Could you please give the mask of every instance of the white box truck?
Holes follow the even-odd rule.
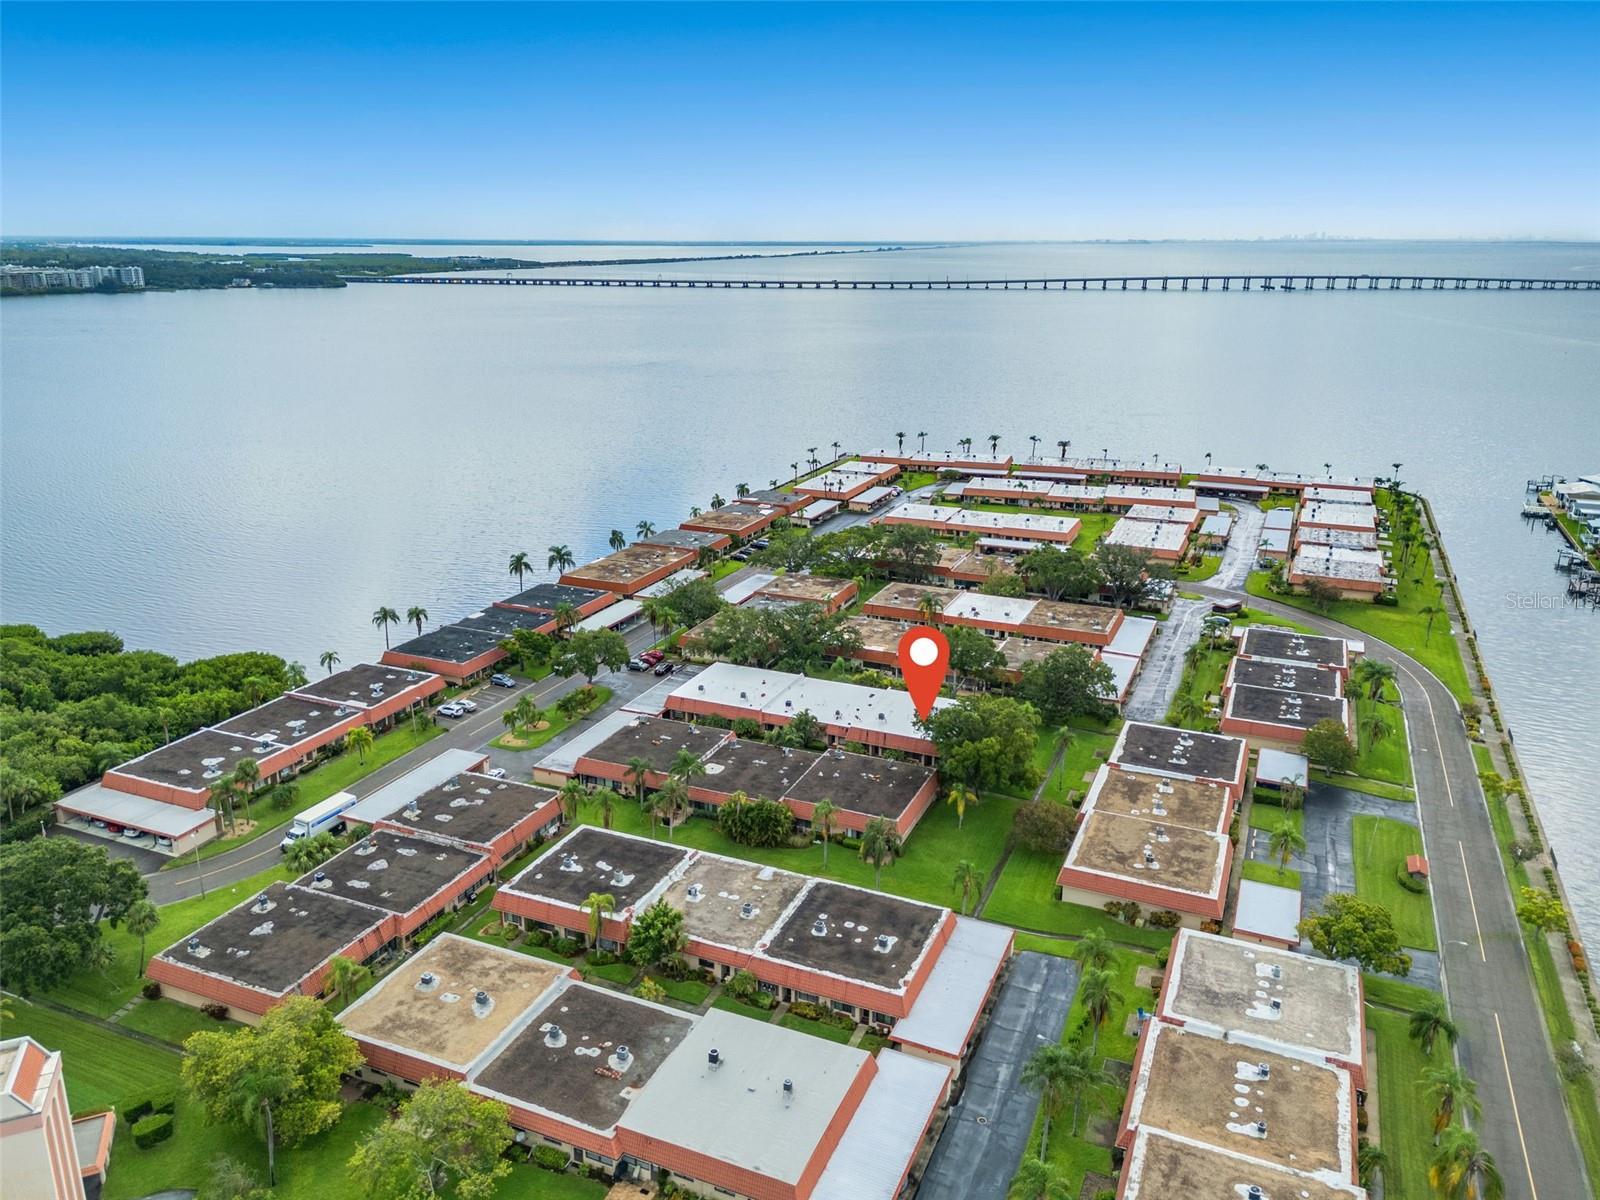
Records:
[[[305,810],[294,818],[280,844],[280,851],[286,851],[295,841],[324,832],[340,833],[344,830],[344,814],[357,803],[357,797],[349,792],[342,791]]]

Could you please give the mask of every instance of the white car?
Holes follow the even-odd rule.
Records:
[[[507,775],[507,769],[500,767],[492,767],[485,772],[486,775],[495,779],[504,779]]]
[[[464,698],[459,698],[453,702],[458,707],[464,711],[469,713],[476,712],[478,706],[471,700]]]
[[[439,706],[436,711],[439,716],[451,718],[458,718],[466,715],[467,710],[462,707],[459,701],[451,701]]]

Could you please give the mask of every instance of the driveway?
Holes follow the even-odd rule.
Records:
[[[1123,715],[1129,720],[1162,722],[1181,684],[1185,664],[1183,655],[1201,636],[1204,618],[1210,613],[1211,601],[1180,599],[1174,601],[1167,620],[1158,624],[1132,694],[1123,707]]]
[[[967,1066],[964,1086],[932,1154],[917,1194],[919,1200],[1003,1200],[1024,1153],[1039,1106],[1039,1094],[1020,1083],[1023,1065],[1036,1047],[1059,1040],[1077,987],[1079,964],[1074,960],[1029,951],[1016,954],[980,1042]]]

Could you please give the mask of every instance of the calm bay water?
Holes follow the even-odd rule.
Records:
[[[762,487],[814,447],[868,449],[926,429],[930,447],[1000,433],[1004,450],[1071,437],[1077,450],[1314,469],[1387,474],[1391,462],[1433,499],[1491,670],[1586,926],[1600,923],[1600,861],[1585,834],[1600,757],[1592,697],[1600,671],[1600,613],[1565,607],[1552,536],[1517,518],[1526,477],[1600,470],[1600,296],[1590,293],[1290,294],[778,293],[358,286],[338,291],[248,291],[8,300],[0,311],[0,552],[0,608],[6,621],[118,630],[130,644],[190,656],[261,647],[312,665],[326,648],[353,662],[382,650],[368,616],[377,605],[424,605],[438,623],[511,592],[506,558],[564,542],[581,559],[604,552],[610,529],[672,523],[740,481]],[[1597,245],[1265,243],[964,247],[839,257],[651,266],[651,274],[927,278],[1285,270],[1600,277]],[[418,252],[553,256],[547,247],[414,248]]]

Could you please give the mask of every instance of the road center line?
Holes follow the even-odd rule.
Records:
[[[1531,1197],[1536,1200],[1538,1194],[1531,1167],[1531,1162],[1521,1123],[1515,1088],[1511,1073],[1498,1011],[1494,1011],[1494,1017],[1499,1045],[1511,1100],[1512,1114],[1517,1132],[1529,1185]]]
[[[1458,849],[1460,853],[1469,902],[1476,932],[1481,961],[1486,962],[1486,953],[1480,924],[1475,905],[1466,856],[1463,843],[1458,840]]]

